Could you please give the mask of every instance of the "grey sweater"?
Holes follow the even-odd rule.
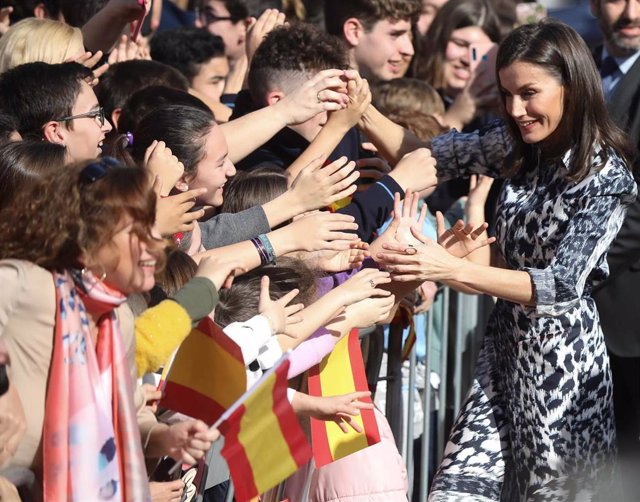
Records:
[[[213,217],[206,221],[199,223],[202,236],[202,244],[205,249],[212,249],[233,244],[254,238],[261,234],[270,232],[270,227],[265,213],[261,206],[255,206],[238,213],[222,213]]]

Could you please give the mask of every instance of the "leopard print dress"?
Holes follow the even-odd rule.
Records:
[[[499,200],[496,221],[496,240],[507,268],[529,272],[536,297],[534,308],[498,299],[488,324],[477,364],[473,384],[454,425],[430,494],[430,501],[538,501],[599,500],[598,495],[611,481],[615,437],[610,369],[596,307],[591,295],[593,284],[608,277],[606,254],[623,221],[625,206],[635,198],[636,184],[622,160],[612,151],[602,170],[594,167],[602,162],[601,151],[595,154],[593,172],[580,182],[568,182],[565,177],[571,151],[553,164],[538,162],[538,166],[515,179],[505,181]],[[454,131],[433,140],[432,151],[438,162],[438,175],[444,179],[476,173],[497,177],[510,143],[504,126],[497,123],[478,133],[461,134]]]

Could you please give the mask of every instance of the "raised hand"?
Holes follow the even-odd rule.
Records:
[[[461,258],[465,257],[474,251],[495,242],[495,237],[484,237],[488,225],[486,222],[475,228],[470,224],[465,224],[462,220],[458,220],[451,228],[447,229],[445,227],[444,217],[440,211],[436,213],[438,243],[452,255]]]
[[[252,18],[247,28],[246,41],[246,52],[249,64],[250,64],[256,51],[268,34],[277,27],[284,25],[286,19],[285,14],[275,9],[266,9],[257,20]]]
[[[385,242],[382,246],[385,251],[377,253],[376,257],[391,274],[394,281],[405,282],[423,282],[427,280],[438,281],[452,279],[453,273],[459,265],[459,258],[452,255],[439,244],[424,236],[417,230],[412,227],[411,231],[414,237],[420,241],[420,245],[415,246],[394,242]]]
[[[359,178],[359,173],[355,169],[355,162],[350,162],[345,156],[322,168],[321,162],[318,158],[302,169],[291,185],[291,190],[299,201],[300,206],[304,212],[326,207],[335,202],[351,195],[356,191],[355,181]]]
[[[349,102],[349,98],[347,94],[347,87],[345,79],[353,78],[356,73],[350,70],[329,69],[321,71],[311,79],[306,81],[290,93],[285,96],[273,106],[273,111],[283,113],[285,122],[289,125],[302,123],[314,117],[319,113],[329,111],[335,111],[345,108]]]
[[[404,190],[410,189],[417,192],[433,187],[437,184],[436,169],[436,160],[431,154],[430,150],[426,148],[419,148],[402,157],[390,174]]]
[[[241,261],[232,259],[225,256],[205,256],[200,259],[196,276],[208,278],[213,283],[217,290],[231,286],[234,277],[247,271]]]
[[[293,290],[277,300],[271,300],[269,289],[269,276],[263,276],[261,280],[261,286],[259,302],[259,313],[268,319],[273,335],[278,334],[284,334],[290,336],[294,336],[291,330],[292,326],[302,321],[302,317],[295,315],[305,307],[301,303],[290,305],[289,304],[299,293],[298,289]]]
[[[334,289],[335,293],[339,294],[343,305],[347,306],[370,297],[388,297],[392,295],[389,291],[379,288],[380,285],[391,283],[390,273],[372,268],[368,268],[362,270]]]
[[[4,35],[10,27],[10,16],[13,11],[13,7],[11,6],[0,8],[0,36]]]
[[[395,304],[395,296],[391,294],[387,297],[371,297],[363,299],[346,307],[343,314],[352,328],[366,328],[379,323],[389,322],[388,319]]]
[[[346,131],[350,129],[358,124],[362,116],[371,103],[372,97],[367,79],[363,79],[357,72],[353,76],[354,78],[347,80],[347,90],[348,102],[346,107],[340,110],[331,112],[326,125],[330,127],[334,126],[339,127]]]
[[[94,76],[87,83],[93,87],[97,85],[100,77],[108,70],[109,64],[106,63],[96,68],[96,66],[102,58],[103,52],[99,50],[95,53],[87,52],[75,58],[68,59],[64,62],[76,62],[92,70]]]
[[[136,59],[150,59],[148,52],[139,41],[133,41],[128,35],[121,35],[118,43],[110,53],[108,59],[109,65]]]
[[[193,230],[196,221],[204,215],[206,210],[202,209],[191,211],[196,202],[196,197],[201,196],[206,192],[206,188],[198,188],[174,195],[158,199],[156,211],[156,229],[164,236],[170,236],[178,232],[185,232]]]
[[[294,243],[296,250],[314,251],[327,250],[339,251],[349,249],[352,242],[358,239],[357,234],[353,233],[358,227],[352,216],[318,211],[297,219],[285,227],[290,242]]]
[[[349,249],[341,251],[319,251],[303,257],[304,260],[310,262],[314,268],[325,272],[334,273],[340,272],[361,267],[365,259],[370,256],[368,243],[359,240],[351,243]]]
[[[184,173],[184,165],[174,154],[173,156],[171,149],[167,147],[164,141],[160,141],[154,140],[145,152],[144,159],[144,167],[149,171],[151,175],[158,178],[161,187],[159,190],[161,196],[167,196]]]
[[[342,395],[326,397],[307,396],[305,409],[301,412],[316,419],[327,421],[335,421],[344,433],[348,432],[350,427],[357,432],[361,433],[362,429],[358,423],[353,419],[360,414],[361,410],[368,409],[373,409],[373,404],[369,402],[360,401],[371,396],[369,391],[362,391]]]

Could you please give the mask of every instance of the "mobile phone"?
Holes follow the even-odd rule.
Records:
[[[139,19],[131,23],[131,39],[134,43],[139,36],[142,29],[143,24],[147,14],[145,3],[145,0],[138,0],[138,4],[142,7],[143,11]]]
[[[469,47],[469,61],[470,69],[473,73],[482,63],[489,64],[495,55],[497,45],[493,43],[484,43],[482,44],[471,44]]]

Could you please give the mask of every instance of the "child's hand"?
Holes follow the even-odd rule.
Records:
[[[171,149],[167,147],[164,141],[160,141],[154,140],[145,152],[144,161],[144,166],[152,176],[158,178],[161,186],[160,191],[160,196],[167,196],[184,173],[184,165],[174,154],[173,156]]]
[[[390,294],[386,297],[373,297],[367,298],[347,306],[343,314],[349,323],[353,328],[366,328],[383,322],[388,319],[395,304],[395,296]]]
[[[373,409],[373,403],[360,401],[362,399],[370,397],[370,391],[361,391],[337,396],[325,397],[311,396],[298,392],[294,398],[294,409],[301,414],[313,417],[320,420],[331,421],[335,421],[344,433],[348,433],[348,425],[357,432],[361,433],[362,429],[358,423],[354,421],[353,417],[360,415],[360,411],[366,409]]]
[[[269,289],[269,276],[263,276],[261,280],[261,287],[259,303],[259,310],[260,314],[267,318],[271,327],[272,335],[283,334],[290,336],[294,336],[291,330],[292,326],[302,321],[302,317],[295,315],[305,307],[301,304],[288,305],[299,293],[299,289],[294,289],[278,300],[271,300]]]
[[[315,160],[303,168],[293,182],[290,190],[299,202],[301,212],[305,212],[326,207],[335,202],[351,195],[356,191],[355,181],[359,178],[359,172],[355,170],[355,162],[349,162],[346,157],[342,157],[322,168],[320,159]]]
[[[196,197],[206,193],[206,188],[198,188],[189,191],[158,199],[156,213],[156,228],[161,235],[166,236],[170,236],[178,232],[185,232],[193,230],[196,221],[204,215],[204,209],[194,211],[190,211],[195,204]]]
[[[369,268],[362,270],[342,284],[334,289],[336,295],[338,293],[344,307],[371,297],[389,297],[391,293],[383,289],[379,289],[379,285],[391,283],[390,273],[375,269]]]

